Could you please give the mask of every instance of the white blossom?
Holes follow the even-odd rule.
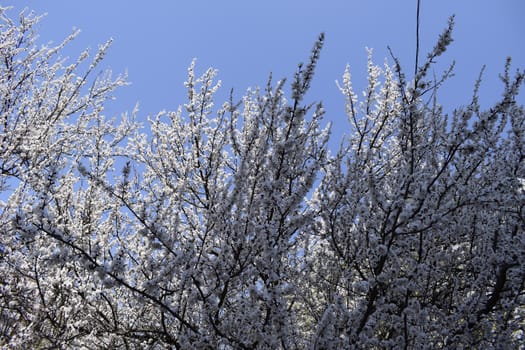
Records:
[[[321,34],[306,65],[300,65],[288,89],[283,78],[218,105],[214,99],[221,85],[213,68],[199,74],[195,59],[188,69],[186,104],[137,122],[139,107],[119,118],[105,116],[104,109],[114,89],[127,83],[109,72],[95,76],[111,41],[93,55],[85,50],[73,63],[59,56],[76,32],[56,47],[38,46],[35,30],[39,17],[23,13],[17,24],[0,8],[0,345],[9,349],[52,348],[250,349],[517,348],[523,343],[525,263],[524,212],[524,111],[516,101],[525,76],[520,70],[512,77],[508,61],[502,79],[505,87],[500,101],[484,111],[477,101],[478,81],[472,102],[447,116],[437,101],[437,92],[451,72],[438,81],[427,72],[451,40],[452,22],[411,81],[407,81],[399,63],[376,66],[368,49],[368,84],[361,95],[354,92],[348,66],[338,87],[344,96],[350,134],[335,153],[328,150],[329,130],[322,105],[304,104],[324,38]]]

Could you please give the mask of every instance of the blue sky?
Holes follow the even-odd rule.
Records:
[[[326,41],[309,97],[313,101],[323,100],[327,111],[326,120],[334,123],[335,134],[346,129],[343,100],[334,82],[340,79],[346,64],[350,64],[355,88],[362,89],[366,81],[366,47],[374,48],[375,61],[381,64],[388,55],[387,46],[391,47],[409,73],[413,71],[415,40],[415,26],[416,0],[333,0],[315,1],[281,0],[251,1],[247,0],[155,1],[106,0],[76,1],[67,0],[27,1],[11,1],[13,15],[25,7],[39,14],[48,13],[39,26],[40,42],[60,41],[76,27],[82,30],[80,36],[66,51],[73,58],[85,47],[95,48],[109,38],[114,38],[114,43],[103,65],[117,73],[127,71],[131,84],[119,92],[108,113],[118,113],[132,110],[136,102],[140,103],[141,119],[164,109],[174,109],[186,102],[183,83],[192,58],[197,58],[198,73],[211,66],[218,69],[224,97],[232,87],[238,99],[248,87],[265,85],[269,72],[276,78],[291,77],[299,62],[307,60],[313,43],[320,32],[326,32]],[[452,14],[457,15],[452,47],[440,60],[436,73],[445,68],[452,60],[456,60],[456,76],[450,80],[440,94],[448,110],[454,106],[468,103],[474,82],[482,66],[487,65],[481,92],[482,104],[488,104],[500,95],[501,89],[498,78],[507,56],[513,56],[513,68],[525,68],[524,22],[525,0],[421,0],[421,54],[426,55]]]

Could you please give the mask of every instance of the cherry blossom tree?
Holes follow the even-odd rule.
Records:
[[[123,77],[111,78],[110,71],[93,77],[93,72],[103,57],[110,43],[101,47],[90,61],[88,51],[83,52],[74,63],[69,64],[60,54],[65,45],[76,37],[75,33],[66,38],[60,45],[52,47],[37,45],[34,29],[40,18],[23,12],[17,23],[6,15],[6,8],[1,8],[0,13],[1,44],[0,87],[0,237],[1,294],[0,343],[14,348],[37,348],[74,344],[79,334],[91,331],[89,316],[91,301],[80,291],[94,277],[79,270],[78,252],[74,250],[67,228],[74,225],[84,232],[83,241],[91,239],[89,229],[95,222],[89,211],[101,203],[89,202],[104,199],[94,188],[87,201],[76,191],[86,187],[85,180],[79,177],[78,165],[88,161],[97,164],[100,173],[107,172],[119,151],[118,144],[131,129],[131,124],[124,117],[118,125],[103,116],[104,106],[114,89],[125,83]]]
[[[446,114],[437,100],[437,92],[452,71],[446,71],[440,80],[428,77],[431,64],[451,43],[452,20],[423,65],[418,66],[413,81],[408,82],[396,59],[394,66],[381,68],[368,61],[368,86],[360,102],[352,88],[349,69],[345,73],[339,88],[346,98],[346,110],[351,126],[351,136],[324,169],[325,174],[312,202],[317,211],[315,253],[308,257],[311,266],[305,277],[314,286],[304,302],[315,310],[314,322],[318,328],[315,344],[319,348],[514,348],[523,341],[524,245],[524,109],[515,102],[518,90],[524,79],[523,71],[511,76],[509,59],[502,76],[503,92],[501,99],[490,108],[482,111],[478,99],[479,79],[469,105],[455,109],[451,115]]]
[[[510,59],[504,68],[502,98],[489,109],[482,109],[478,100],[479,78],[470,104],[445,114],[436,95],[453,70],[431,79],[430,68],[451,42],[452,20],[425,62],[418,64],[410,81],[394,56],[392,65],[376,66],[368,54],[368,85],[361,101],[354,92],[348,67],[340,84],[349,121],[349,135],[335,153],[328,150],[329,126],[324,126],[322,105],[305,102],[325,36],[318,38],[308,63],[299,66],[290,84],[290,96],[286,96],[286,80],[270,81],[264,89],[249,90],[238,103],[233,96],[217,108],[213,97],[221,86],[212,68],[199,75],[194,61],[188,69],[187,103],[173,111],[163,111],[139,124],[137,109],[128,117],[108,118],[103,110],[114,89],[125,84],[125,77],[112,78],[110,73],[92,75],[110,44],[102,45],[91,60],[87,50],[72,64],[59,56],[74,34],[56,47],[38,46],[34,27],[40,18],[24,12],[16,23],[1,9],[0,114],[0,345],[11,348],[291,349],[476,348],[516,348],[524,341],[525,219],[525,112],[516,100],[525,75],[520,70],[512,75]]]

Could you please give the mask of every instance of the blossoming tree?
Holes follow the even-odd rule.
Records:
[[[265,89],[249,90],[238,104],[233,98],[216,108],[213,97],[220,85],[212,68],[197,76],[194,63],[188,69],[187,103],[174,111],[162,112],[140,125],[135,110],[130,118],[108,119],[104,114],[104,105],[125,78],[91,74],[109,46],[103,45],[90,62],[87,50],[72,65],[60,58],[60,51],[74,35],[57,47],[38,47],[34,30],[38,18],[24,13],[16,24],[2,8],[0,55],[0,345],[12,348],[339,349],[428,348],[512,348],[524,341],[525,225],[525,112],[515,101],[524,78],[523,71],[511,74],[510,60],[505,67],[502,98],[486,111],[479,106],[476,83],[471,103],[446,115],[436,98],[451,70],[438,79],[428,77],[429,68],[451,41],[452,21],[410,82],[394,57],[394,66],[377,67],[368,56],[368,86],[361,101],[353,91],[348,67],[340,84],[349,121],[349,137],[333,155],[328,151],[329,127],[322,127],[323,105],[304,103],[324,39],[321,34],[306,65],[300,65],[291,82],[291,96],[285,97],[286,81],[269,82]]]

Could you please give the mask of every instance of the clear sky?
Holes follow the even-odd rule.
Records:
[[[197,58],[197,71],[202,72],[210,66],[218,69],[225,97],[232,87],[238,99],[248,87],[265,86],[269,71],[277,78],[291,77],[299,62],[307,60],[313,43],[320,32],[326,32],[326,41],[309,97],[314,101],[322,100],[327,110],[326,120],[334,122],[336,133],[346,128],[343,100],[334,82],[340,78],[347,62],[351,67],[355,88],[363,89],[366,79],[366,47],[374,48],[375,61],[381,64],[388,55],[387,46],[399,57],[409,76],[413,69],[415,44],[416,0],[270,0],[260,1],[238,0],[162,1],[104,0],[77,1],[65,0],[15,0],[2,4],[15,6],[12,15],[26,7],[39,14],[47,13],[39,28],[42,43],[50,41],[59,42],[76,27],[82,30],[80,37],[68,49],[68,55],[75,56],[85,47],[95,47],[113,37],[114,43],[103,65],[118,73],[127,71],[131,85],[118,92],[118,100],[107,110],[122,112],[132,110],[136,102],[140,102],[141,118],[164,109],[174,109],[186,102],[183,83],[192,58]],[[487,104],[501,94],[498,78],[507,56],[513,57],[513,68],[525,69],[525,0],[421,0],[421,52],[423,57],[430,50],[451,14],[457,15],[453,46],[440,60],[439,69],[444,69],[452,60],[456,60],[456,75],[441,92],[446,108],[467,103],[472,94],[472,87],[483,64],[488,65],[481,91],[482,103]]]

